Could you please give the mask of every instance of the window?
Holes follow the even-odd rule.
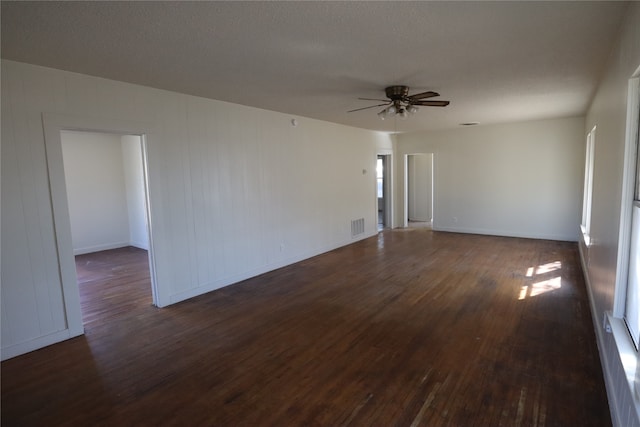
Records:
[[[635,346],[637,350],[640,343],[640,138],[638,132],[640,125],[640,78],[632,78],[629,83],[627,124],[624,160],[623,185],[618,252],[618,258],[614,315],[623,319]],[[640,376],[640,365],[638,372]]]
[[[640,186],[639,179],[638,151],[640,142],[638,132],[640,125],[640,67],[629,81],[627,103],[627,114],[625,138],[620,217],[613,312],[606,312],[605,325],[607,331],[612,333],[619,358],[614,358],[606,364],[616,363],[616,359],[620,361],[622,369],[613,364],[608,370],[616,385],[616,395],[622,398],[612,409],[619,414],[636,410],[640,401],[640,360],[638,350],[640,320],[638,311],[639,299],[638,293],[640,264],[638,257],[640,246],[640,207],[638,201]],[[619,393],[625,393],[623,385],[626,381],[632,398]]]
[[[383,183],[384,183],[383,179],[384,175],[384,165],[383,158],[379,157],[377,159],[377,164],[376,168],[377,174],[377,197],[379,198],[383,198],[384,196]]]
[[[640,286],[640,166],[640,140],[636,134],[635,175],[635,187],[632,205],[631,222],[631,234],[629,254],[628,275],[625,304],[624,319],[636,347],[638,348],[640,337],[640,294],[639,290]],[[640,116],[638,120],[640,123]]]
[[[637,349],[640,336],[640,323],[639,302],[640,296],[639,292],[640,276],[640,201],[636,199],[633,203],[632,226],[630,248],[629,266],[625,305],[624,319],[635,345]]]
[[[584,184],[583,208],[581,228],[584,236],[585,243],[588,247],[590,243],[591,212],[592,202],[593,176],[594,168],[595,140],[596,128],[595,126],[587,136],[586,147],[585,177]]]

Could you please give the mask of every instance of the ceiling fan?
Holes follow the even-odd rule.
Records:
[[[449,105],[449,101],[431,100],[424,100],[430,98],[440,96],[439,93],[431,91],[424,92],[413,95],[409,95],[409,86],[395,85],[384,88],[387,100],[366,98],[357,98],[361,100],[380,101],[384,103],[371,106],[355,109],[347,112],[353,112],[383,106],[388,106],[377,114],[379,118],[383,120],[387,117],[392,117],[396,115],[403,119],[407,117],[411,114],[415,114],[418,110],[418,106],[427,106],[444,107]]]

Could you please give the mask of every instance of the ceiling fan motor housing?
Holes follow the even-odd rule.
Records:
[[[399,101],[404,99],[408,97],[409,87],[400,85],[396,85],[394,86],[390,86],[385,88],[385,92],[387,97],[393,101]]]

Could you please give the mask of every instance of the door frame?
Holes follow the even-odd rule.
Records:
[[[383,228],[392,228],[393,224],[392,219],[392,210],[391,195],[392,191],[391,180],[391,176],[392,154],[378,154],[375,160],[382,158],[383,166],[383,178],[382,176],[383,184]],[[378,207],[377,188],[377,173],[376,176],[376,219],[377,221],[379,205]]]
[[[76,131],[122,135],[135,135],[141,137],[146,209],[149,243],[149,265],[153,300],[153,304],[158,306],[159,297],[156,276],[156,268],[153,235],[152,206],[149,193],[148,146],[154,132],[152,126],[145,123],[55,114],[43,113],[42,117],[45,141],[46,160],[48,169],[54,228],[58,259],[58,265],[68,330],[71,337],[84,334],[84,330],[73,249],[63,157],[61,131]]]
[[[393,228],[394,213],[393,210],[394,205],[393,200],[393,150],[378,150],[376,154],[374,166],[376,165],[378,157],[384,157],[383,164],[383,183],[384,205],[384,228]],[[377,229],[378,207],[377,188],[377,173],[374,183],[375,211],[376,231]]]

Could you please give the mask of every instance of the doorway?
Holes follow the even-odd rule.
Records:
[[[391,226],[391,200],[390,171],[391,156],[386,154],[381,154],[377,156],[376,173],[376,187],[377,225],[378,231],[382,231],[382,230]]]
[[[423,153],[419,154],[411,154],[405,155],[405,204],[404,227],[432,227],[433,221],[433,153]]]
[[[150,272],[150,246],[145,153],[142,136],[100,132],[60,130],[60,135],[71,236],[82,315],[84,325],[112,318],[124,312],[123,307],[127,306],[127,312],[135,305],[152,305],[155,300]]]

